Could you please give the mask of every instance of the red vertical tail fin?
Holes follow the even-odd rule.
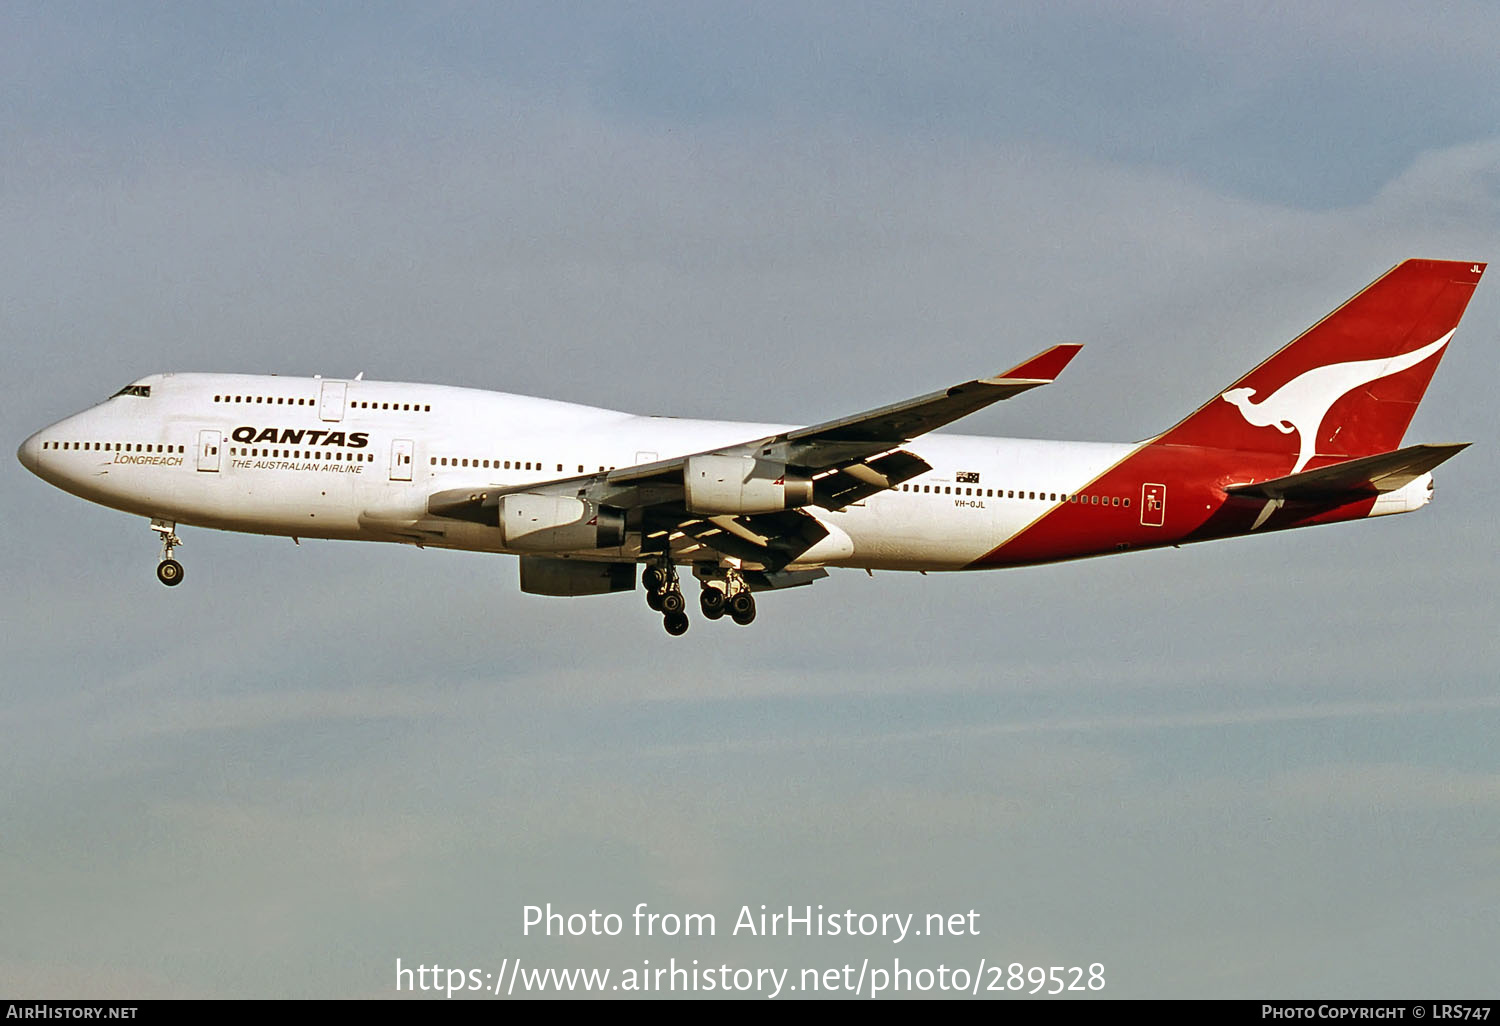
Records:
[[[1485,263],[1413,259],[1395,267],[1156,440],[1160,445],[1191,445],[1288,454],[1295,458],[1290,473],[1301,472],[1315,457],[1353,458],[1396,450],[1484,270]]]

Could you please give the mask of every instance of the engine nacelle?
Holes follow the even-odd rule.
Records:
[[[625,517],[622,511],[600,507],[589,501],[572,497],[527,493],[502,495],[498,504],[498,524],[504,546],[512,550],[539,552],[558,552],[618,547],[623,544],[626,536]]]
[[[689,511],[701,514],[748,514],[774,512],[809,505],[813,500],[813,483],[810,478],[788,475],[784,464],[758,460],[750,456],[708,454],[688,457],[684,470],[685,504]]]
[[[606,563],[541,556],[521,556],[519,572],[521,592],[530,594],[565,597],[601,594],[634,590],[636,578],[635,563]]]

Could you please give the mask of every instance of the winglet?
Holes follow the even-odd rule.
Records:
[[[993,383],[1021,381],[1051,382],[1056,379],[1082,348],[1082,343],[1060,343],[1034,356],[1011,369],[992,378],[982,379],[984,383]]]

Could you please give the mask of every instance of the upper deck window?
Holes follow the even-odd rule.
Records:
[[[112,398],[124,395],[131,395],[145,397],[150,397],[151,393],[151,386],[147,385],[133,385],[126,386],[110,397]]]

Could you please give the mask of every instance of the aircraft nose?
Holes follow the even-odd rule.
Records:
[[[40,459],[39,455],[41,443],[39,434],[34,434],[23,442],[17,451],[17,457],[23,466],[34,473],[38,472]]]

